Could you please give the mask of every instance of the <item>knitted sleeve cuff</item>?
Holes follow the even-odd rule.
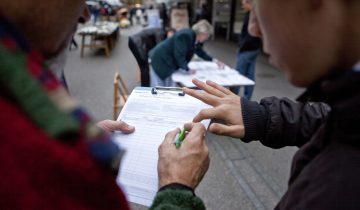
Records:
[[[246,100],[248,99],[242,98],[241,100],[242,112],[243,120],[244,124],[245,134],[244,138],[242,138],[242,141],[247,142],[253,141],[254,140],[258,140],[262,139],[265,135],[266,129],[267,115],[264,107],[257,103],[257,102]]]
[[[194,190],[191,188],[185,185],[178,183],[172,183],[167,185],[166,185],[160,188],[158,192],[159,192],[163,191],[167,189],[171,189],[184,190],[189,191],[195,196]]]
[[[184,185],[176,183],[172,183],[161,188],[156,195],[156,196],[149,210],[172,209],[177,210],[184,209],[201,210],[205,210],[205,206],[201,199],[199,197],[195,196],[193,190],[190,188]]]

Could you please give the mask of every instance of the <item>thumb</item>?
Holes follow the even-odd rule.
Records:
[[[98,127],[99,127],[106,131],[107,132],[120,131],[126,134],[128,134],[134,132],[135,128],[134,126],[131,126],[126,123],[122,121],[104,120],[98,123],[97,122]]]

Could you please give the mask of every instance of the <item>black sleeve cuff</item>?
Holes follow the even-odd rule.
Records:
[[[242,97],[241,100],[242,113],[244,125],[245,135],[241,140],[245,142],[249,142],[255,140],[259,140],[263,138],[265,136],[266,130],[267,115],[264,107],[259,104],[259,103],[252,101],[250,101]]]
[[[183,190],[190,191],[195,197],[195,193],[193,189],[185,185],[178,183],[171,183],[169,184],[164,186],[159,189],[158,192],[165,191],[163,190],[170,189]]]

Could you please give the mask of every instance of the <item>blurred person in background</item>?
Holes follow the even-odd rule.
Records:
[[[211,14],[206,4],[207,3],[203,3],[200,8],[197,9],[196,12],[195,20],[196,22],[201,20],[204,19],[210,22],[211,20]]]
[[[249,34],[248,28],[251,6],[250,0],[242,0],[242,4],[243,8],[246,12],[244,18],[243,26],[239,38],[239,46],[237,56],[237,61],[235,69],[241,74],[250,79],[255,81],[255,73],[256,59],[258,55],[261,51],[261,39],[260,39]],[[252,96],[253,92],[254,86],[245,86],[243,95],[246,99],[250,100]],[[231,90],[236,94],[238,94],[240,89],[239,87],[232,87]]]
[[[168,27],[169,18],[168,16],[167,7],[165,3],[164,2],[160,4],[158,10],[159,10],[159,14],[160,18],[162,21],[162,26],[165,30],[166,27]]]
[[[207,20],[202,20],[192,26],[192,29],[183,29],[177,32],[171,37],[161,42],[149,52],[150,63],[150,85],[153,86],[176,86],[175,85],[171,78],[172,73],[178,70],[191,73],[195,73],[195,70],[190,70],[188,65],[194,54],[207,61],[212,61],[218,64],[221,68],[225,65],[218,60],[213,58],[203,50],[203,45],[213,33],[213,28]]]

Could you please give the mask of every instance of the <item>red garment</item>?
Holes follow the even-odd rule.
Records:
[[[1,169],[0,176],[0,208],[5,209],[122,209],[129,209],[127,202],[123,194],[115,182],[115,177],[109,172],[96,163],[89,153],[83,140],[77,141],[76,145],[69,145],[56,140],[49,137],[31,122],[24,113],[13,104],[0,96],[0,165]]]

